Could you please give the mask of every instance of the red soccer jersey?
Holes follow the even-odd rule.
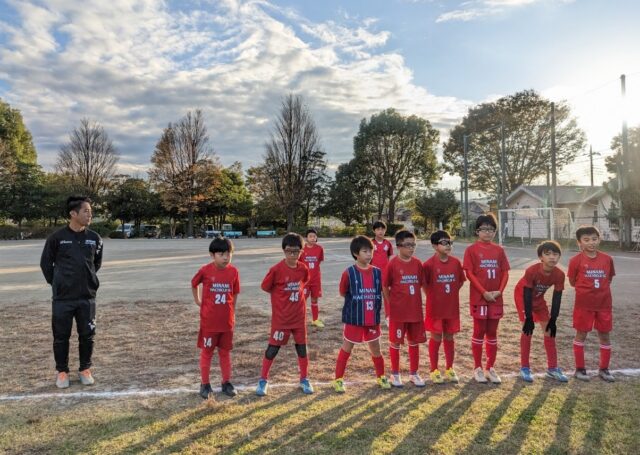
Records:
[[[465,250],[463,265],[464,270],[474,275],[477,279],[485,291],[498,291],[504,273],[510,271],[510,266],[503,248],[496,244],[477,241]],[[480,290],[479,290],[471,283],[470,290],[470,305],[503,305],[503,296],[498,297],[495,302],[489,302],[484,299]]]
[[[389,241],[384,238],[382,242],[378,242],[375,238],[372,240],[373,246],[373,254],[371,262],[371,265],[380,268],[383,272],[389,261],[389,257],[393,254],[393,249],[392,245]]]
[[[567,274],[570,281],[575,288],[575,308],[592,311],[612,311],[612,297],[610,287],[611,281],[615,275],[613,260],[609,255],[598,251],[595,258],[589,258],[586,254],[580,253],[571,258],[569,265]]]
[[[316,284],[321,282],[321,271],[320,266],[322,261],[324,261],[324,251],[321,245],[316,244],[312,246],[306,243],[299,258],[308,266],[310,276],[308,282]]]
[[[398,322],[419,322],[423,320],[422,299],[422,295],[421,291],[423,279],[422,265],[419,259],[412,257],[406,262],[396,256],[389,261],[383,273],[383,287],[389,288],[388,316],[391,321]]]
[[[449,255],[447,262],[442,262],[436,254],[423,263],[424,286],[426,295],[426,315],[432,319],[459,319],[460,315],[459,308],[459,290],[466,279],[464,273],[460,259]]]
[[[284,259],[270,268],[261,285],[262,290],[271,294],[272,316],[272,327],[283,329],[297,328],[305,326],[306,316],[306,303],[304,295],[304,287],[309,279],[309,272],[307,266],[299,260],[295,268],[288,267]]]
[[[369,266],[366,270],[356,266],[362,277],[361,293],[364,316],[364,321],[363,326],[372,326],[376,325],[375,295],[371,293],[371,290],[375,289],[373,271],[373,267]],[[349,274],[348,269],[343,272],[339,285],[339,291],[340,295],[346,295],[349,290],[350,285],[349,278]]]
[[[233,265],[229,265],[223,269],[218,269],[212,262],[199,269],[192,279],[191,284],[194,288],[202,284],[203,288],[200,310],[200,327],[203,332],[225,332],[234,330],[235,320],[235,296],[240,293],[239,272]]]
[[[555,291],[563,291],[564,287],[565,275],[563,271],[557,267],[553,268],[550,274],[545,274],[542,263],[537,263],[525,269],[525,274],[518,282],[516,286],[516,292],[523,292],[523,288],[526,287],[533,289],[533,310],[546,305],[544,297],[547,290],[553,286]]]

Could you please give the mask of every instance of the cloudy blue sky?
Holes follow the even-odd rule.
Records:
[[[290,92],[303,94],[314,115],[332,168],[349,159],[360,119],[388,107],[427,118],[445,135],[473,104],[532,87],[553,100],[568,99],[595,150],[602,154],[596,160],[596,184],[606,178],[603,163],[611,137],[619,131],[623,111],[632,125],[640,122],[640,2],[592,0],[357,0],[350,1],[226,0],[158,1],[154,0],[0,0],[0,97],[21,111],[34,137],[41,165],[50,170],[59,148],[83,116],[101,122],[121,153],[121,172],[144,174],[161,129],[193,108],[204,109],[213,147],[224,165],[240,160],[246,168],[261,162],[265,142],[281,97]],[[576,164],[560,172],[560,183],[588,183],[587,158],[579,158]],[[627,104],[621,103],[619,75],[627,73]],[[458,180],[447,176],[442,184],[456,188]]]

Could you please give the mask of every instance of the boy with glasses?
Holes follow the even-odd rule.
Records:
[[[261,284],[261,289],[271,294],[272,317],[269,343],[263,359],[261,375],[256,391],[257,396],[266,396],[268,389],[268,375],[273,362],[280,348],[288,343],[289,337],[293,335],[298,359],[300,378],[300,387],[305,394],[312,394],[314,390],[307,377],[308,363],[306,344],[306,305],[304,289],[309,279],[309,272],[307,266],[299,260],[303,243],[302,237],[296,233],[288,233],[283,237],[282,246],[285,258],[270,269]]]
[[[385,313],[389,330],[389,348],[392,374],[391,379],[391,386],[402,388],[403,384],[399,370],[400,358],[400,345],[404,343],[404,339],[406,334],[408,345],[410,381],[417,387],[424,387],[425,383],[418,374],[419,360],[419,344],[426,342],[423,320],[422,297],[421,291],[423,279],[422,265],[420,260],[413,256],[416,246],[416,238],[414,234],[404,229],[396,233],[395,238],[397,250],[397,255],[391,259],[383,273],[383,291],[385,307]]]
[[[306,296],[310,297],[311,303],[312,325],[318,328],[324,328],[324,323],[319,318],[319,305],[318,300],[322,295],[321,272],[320,268],[321,264],[324,260],[324,251],[322,246],[317,243],[318,237],[318,232],[314,229],[308,229],[306,233],[306,241],[300,258],[308,267],[310,275],[310,279],[305,288]]]
[[[474,379],[480,383],[487,383],[487,379],[495,384],[500,384],[501,380],[494,368],[497,352],[497,330],[499,322],[503,315],[503,293],[508,281],[508,273],[510,266],[504,250],[501,246],[492,243],[497,227],[496,218],[491,214],[478,216],[475,224],[478,240],[465,250],[463,266],[471,285],[470,292],[470,310],[473,321],[472,350],[474,362]],[[486,367],[486,375],[482,368],[482,348],[484,342],[487,358]]]
[[[459,379],[453,367],[455,347],[454,342],[454,334],[460,332],[459,292],[465,281],[464,271],[459,259],[451,255],[453,244],[450,235],[447,231],[439,230],[431,235],[430,240],[435,254],[423,263],[424,281],[423,286],[426,296],[426,312],[424,324],[426,330],[431,334],[428,345],[430,362],[430,378],[433,384],[442,384],[444,380],[438,368],[439,346],[444,343],[445,363],[445,377],[447,381],[457,383]]]

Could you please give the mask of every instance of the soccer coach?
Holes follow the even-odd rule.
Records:
[[[42,254],[40,266],[46,280],[52,287],[52,313],[53,347],[57,373],[56,384],[58,388],[69,388],[69,341],[72,330],[73,321],[75,317],[79,343],[79,376],[82,384],[89,385],[95,383],[90,371],[95,331],[95,298],[99,283],[96,273],[101,267],[103,242],[100,236],[87,228],[92,220],[91,200],[87,197],[72,196],[67,199],[67,208],[70,218],[68,225],[56,231],[47,238]]]

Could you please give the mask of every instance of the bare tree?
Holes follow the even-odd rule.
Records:
[[[301,96],[289,94],[282,102],[280,111],[275,121],[274,130],[266,147],[264,171],[269,176],[273,191],[282,208],[286,215],[288,230],[293,230],[296,215],[311,190],[309,183],[317,179],[319,174],[323,173],[326,167],[325,154],[321,149],[319,138],[315,124],[308,109]]]
[[[151,160],[152,168],[149,172],[150,177],[161,195],[165,208],[170,211],[187,214],[188,221],[187,234],[193,235],[194,212],[199,201],[211,188],[215,183],[216,170],[219,170],[219,164],[211,157],[212,153],[208,143],[209,138],[201,110],[196,110],[193,114],[190,110],[178,123],[168,125],[157,144]]]
[[[95,196],[101,194],[108,188],[110,179],[114,174],[115,166],[119,159],[119,155],[112,142],[109,138],[103,127],[96,122],[91,122],[83,117],[79,127],[70,132],[69,141],[61,147],[55,167],[57,172],[68,174],[91,195]]]

